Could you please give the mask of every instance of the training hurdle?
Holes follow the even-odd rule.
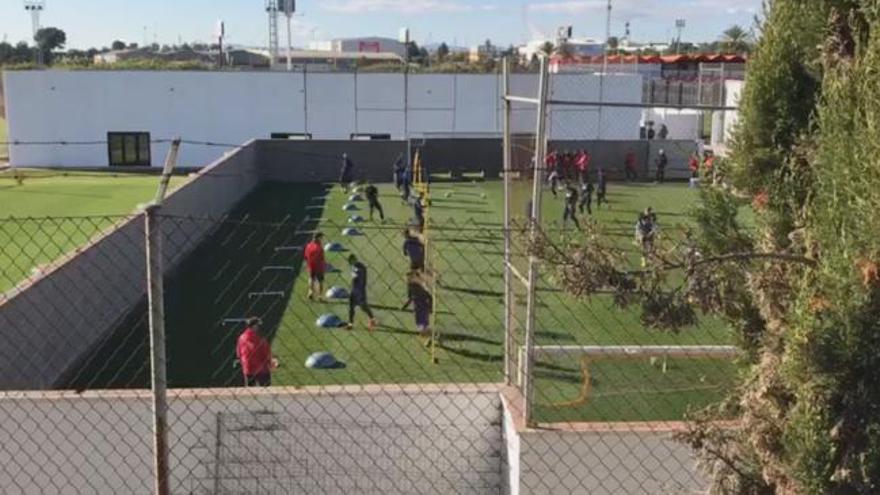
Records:
[[[284,297],[285,293],[282,291],[266,291],[262,292],[251,292],[248,294],[248,298],[273,297]]]
[[[297,270],[293,267],[287,266],[265,266],[260,270],[263,271],[293,271]]]
[[[303,246],[280,246],[275,248],[275,252],[298,252],[303,250]]]
[[[223,320],[222,319],[222,324],[225,325],[240,324],[248,322],[248,318],[228,318]]]

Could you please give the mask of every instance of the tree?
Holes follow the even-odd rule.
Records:
[[[751,45],[750,43],[751,37],[749,33],[739,25],[734,25],[724,31],[721,38],[724,51],[730,53],[745,53],[750,51]]]
[[[689,430],[678,437],[692,445],[712,479],[711,494],[846,494],[877,493],[880,473],[880,226],[875,218],[880,199],[880,136],[876,131],[876,115],[880,114],[880,22],[874,0],[773,0],[751,59],[729,157],[721,162],[718,185],[707,184],[700,189],[701,202],[693,213],[694,232],[687,238],[685,253],[668,258],[666,249],[645,269],[631,270],[608,240],[585,231],[578,237],[590,239],[589,248],[553,249],[558,241],[536,242],[533,252],[554,265],[567,291],[582,297],[611,290],[616,304],[641,306],[643,320],[656,330],[681,331],[700,314],[718,315],[728,322],[743,352],[739,382],[725,401],[690,416]],[[750,202],[754,227],[745,228],[738,212]]]
[[[608,38],[607,42],[607,46],[610,51],[616,51],[619,47],[619,38],[615,36],[612,36]]]
[[[553,54],[555,50],[555,47],[553,43],[549,41],[545,41],[541,46],[539,51],[544,54],[544,55],[549,56]]]
[[[122,50],[126,49],[126,44],[124,41],[118,40],[114,40],[111,45],[111,49],[115,51]]]
[[[63,48],[66,43],[66,34],[63,30],[53,27],[46,27],[38,30],[34,37],[37,48],[42,54],[43,59],[46,64],[51,64],[52,60],[52,52],[57,49]]]
[[[443,41],[438,47],[436,53],[438,61],[442,62],[446,59],[450,52],[448,45]]]

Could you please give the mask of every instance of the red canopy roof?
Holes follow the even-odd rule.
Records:
[[[608,63],[613,64],[621,64],[625,63],[630,64],[670,64],[693,63],[746,63],[746,57],[742,55],[720,54],[697,54],[693,55],[668,55],[664,56],[648,55],[608,55]],[[551,62],[561,64],[597,64],[603,62],[603,56],[598,56],[586,57],[582,56],[566,57],[558,55],[551,56]]]

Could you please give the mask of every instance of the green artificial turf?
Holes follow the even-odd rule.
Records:
[[[119,220],[118,216],[131,213],[138,204],[149,200],[155,195],[159,177],[136,174],[66,172],[51,170],[17,170],[0,171],[0,275],[0,292],[9,288],[27,276],[33,268],[51,261],[83,244]],[[174,178],[172,184],[178,183],[182,179]],[[16,176],[23,177],[22,183],[16,180]]]
[[[229,221],[220,225],[166,283],[169,380],[172,387],[229,386],[240,384],[240,371],[234,367],[234,343],[243,326],[239,323],[224,324],[223,319],[260,315],[273,335],[273,351],[282,365],[273,375],[273,384],[295,386],[342,384],[494,382],[503,381],[503,192],[501,182],[435,183],[428,235],[431,264],[440,276],[436,294],[436,327],[442,337],[435,363],[417,335],[412,312],[399,309],[406,298],[405,275],[409,266],[401,251],[403,227],[412,213],[389,184],[379,186],[388,221],[351,225],[346,221],[353,213],[367,217],[366,202],[357,203],[362,211],[346,212],[341,208],[349,197],[337,186],[264,184],[229,216],[246,222]],[[688,409],[719,398],[735,373],[734,365],[716,359],[673,359],[666,374],[650,366],[647,359],[595,364],[593,394],[584,404],[558,407],[560,403],[577,398],[583,382],[577,359],[566,362],[543,358],[536,363],[536,418],[540,421],[598,420],[676,420]],[[577,301],[553,287],[552,277],[543,277],[538,297],[536,338],[539,345],[729,344],[731,336],[719,322],[708,319],[675,335],[643,328],[636,311],[615,309],[606,297]],[[357,311],[354,330],[316,328],[316,318],[328,312],[347,320],[347,302],[308,302],[307,279],[299,253],[275,249],[284,246],[300,246],[317,228],[348,249],[343,253],[327,253],[327,261],[343,271],[327,274],[325,286],[349,287],[347,255],[356,254],[369,268],[369,298],[381,324],[375,333],[367,332],[365,315]],[[146,307],[142,304],[70,383],[80,386],[146,386]],[[620,245],[631,250],[631,231],[638,211],[653,205],[665,230],[672,231],[696,196],[683,185],[609,185],[611,208],[595,212],[595,220],[621,230]],[[309,370],[303,366],[310,353],[330,351],[346,366],[335,370]],[[561,215],[560,201],[547,196],[546,219]],[[282,291],[285,297],[250,297],[249,292]],[[343,227],[359,227],[363,236],[342,237]],[[514,316],[517,327],[524,328],[524,308],[519,306]],[[262,270],[268,266],[287,266],[293,270]]]

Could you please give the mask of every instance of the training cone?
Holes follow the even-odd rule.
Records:
[[[359,236],[363,234],[357,229],[355,228],[344,228],[342,232],[343,237],[344,236]]]
[[[346,203],[343,207],[344,212],[345,211],[357,211],[360,209],[353,203]]]
[[[319,317],[316,322],[316,326],[320,328],[331,329],[336,328],[340,328],[346,324],[337,316],[333,314],[324,314]]]
[[[330,243],[325,244],[324,249],[327,252],[342,252],[345,250],[344,248],[340,243],[336,242],[328,242]]]
[[[348,199],[349,202],[358,202],[363,201],[363,197],[359,194],[352,194]]]
[[[329,299],[346,299],[349,295],[347,290],[343,288],[334,286],[327,290],[325,296]]]
[[[348,222],[353,224],[357,223],[361,223],[365,221],[365,220],[362,216],[358,215],[352,215],[348,220]]]
[[[317,352],[310,355],[305,362],[305,367],[312,369],[331,369],[345,366],[340,362],[329,352]]]
[[[339,273],[342,271],[331,264],[327,263],[325,265],[325,272],[328,273]]]

